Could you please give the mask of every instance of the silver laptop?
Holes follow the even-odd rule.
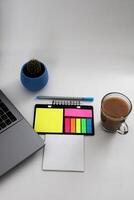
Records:
[[[44,146],[44,142],[37,133],[35,133],[29,124],[15,107],[4,94],[0,89],[0,176],[4,174],[22,161]]]

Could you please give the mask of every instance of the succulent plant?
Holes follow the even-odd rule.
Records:
[[[41,62],[37,61],[39,60],[33,59],[29,61],[26,65],[26,72],[29,76],[34,77],[39,76],[40,75],[42,71],[42,67]]]

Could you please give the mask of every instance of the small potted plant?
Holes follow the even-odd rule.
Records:
[[[24,87],[25,87],[31,91],[37,91],[41,89],[47,84],[48,80],[48,72],[46,66],[41,62],[35,59],[33,59],[24,64],[21,70],[21,81]]]

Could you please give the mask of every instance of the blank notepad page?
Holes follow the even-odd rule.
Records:
[[[84,171],[84,136],[80,135],[81,136],[75,135],[46,135],[45,143],[46,143],[44,150],[43,165],[43,170],[52,170],[73,171]]]

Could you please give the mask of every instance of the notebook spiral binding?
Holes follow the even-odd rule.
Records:
[[[53,100],[52,103],[52,105],[63,105],[70,106],[71,105],[80,106],[80,101],[77,100],[77,101],[72,100],[74,101],[70,100]]]

